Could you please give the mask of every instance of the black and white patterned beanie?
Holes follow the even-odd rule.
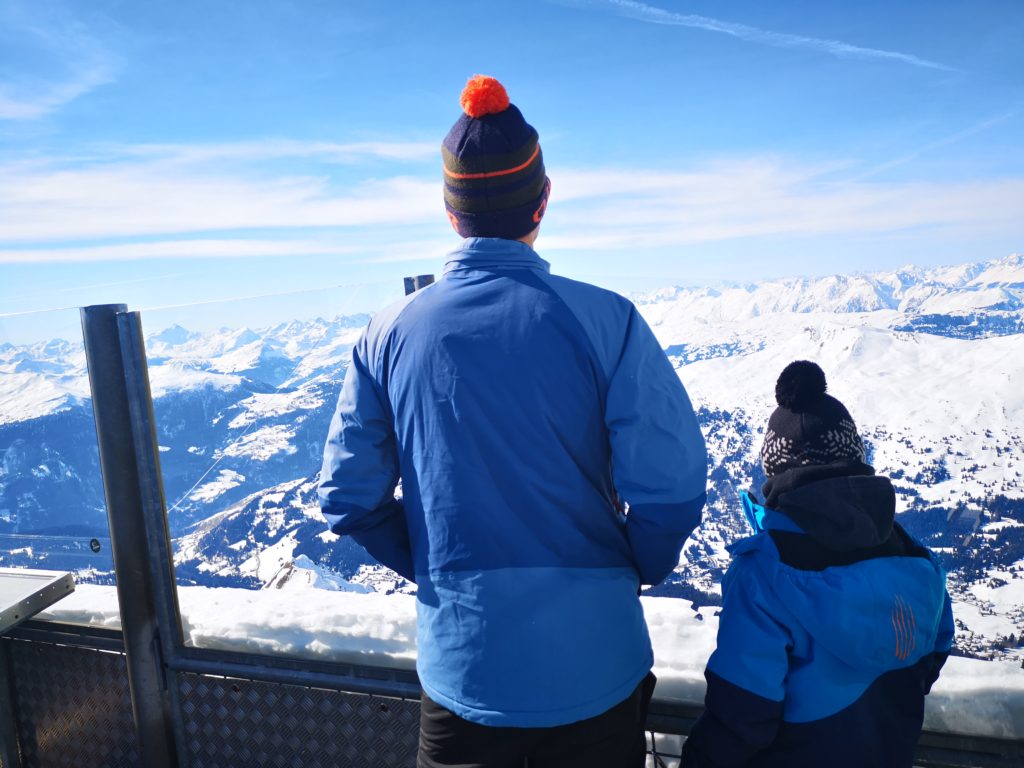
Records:
[[[779,376],[775,390],[778,407],[771,415],[761,452],[761,458],[766,476],[772,477],[797,467],[832,464],[843,461],[866,462],[864,444],[848,411],[840,401],[826,393],[827,385],[824,373],[817,364],[807,361],[797,361],[788,365]]]

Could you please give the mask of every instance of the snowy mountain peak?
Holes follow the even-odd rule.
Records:
[[[853,314],[886,311],[896,311],[909,314],[927,314],[1016,311],[1024,308],[1024,256],[1013,254],[998,260],[949,267],[925,269],[908,266],[894,272],[779,279],[749,284],[724,284],[714,289],[673,287],[635,296],[634,301],[658,321],[664,316],[699,322],[741,321],[771,315],[797,313]]]
[[[192,333],[178,324],[175,324],[152,336],[147,339],[147,344],[162,344],[168,346],[177,346],[185,343],[194,337]]]

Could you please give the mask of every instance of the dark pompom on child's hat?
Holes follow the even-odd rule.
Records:
[[[787,365],[777,380],[775,391],[778,407],[770,417],[764,443],[761,450],[761,459],[766,475],[772,477],[797,467],[831,464],[844,461],[865,462],[865,452],[863,442],[848,411],[840,401],[828,394],[825,374],[819,366],[810,361],[796,361]]]
[[[526,235],[538,226],[545,212],[550,188],[536,130],[526,122],[518,108],[511,103],[503,85],[493,77],[477,75],[469,80],[461,95],[460,102],[463,112],[444,140],[442,147],[445,206],[453,226],[464,237],[490,237],[517,239]]]
[[[776,383],[775,392],[776,400],[778,405],[794,412],[801,412],[814,405],[822,395],[826,394],[827,384],[824,373],[818,365],[808,361],[797,361],[788,365],[780,375]]]

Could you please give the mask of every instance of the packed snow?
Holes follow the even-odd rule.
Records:
[[[245,477],[239,473],[232,470],[221,470],[214,479],[201,485],[189,496],[189,500],[200,502],[209,502],[231,489],[239,486],[245,481]]]
[[[171,360],[158,365],[150,364],[149,373],[151,389],[154,398],[161,397],[171,392],[207,388],[230,390],[238,387],[242,380],[241,377],[209,370],[204,366],[198,366],[183,360]]]
[[[77,367],[70,364],[66,368],[62,366],[59,373],[49,370],[27,369],[16,354],[0,350],[0,425],[22,421],[61,411],[88,401],[91,397],[88,380],[83,363]]]
[[[931,501],[944,501],[954,497],[990,495],[993,489],[1020,495],[1019,478],[1024,466],[1024,452],[1019,444],[1023,432],[1024,392],[1018,383],[1024,379],[1024,356],[1019,335],[967,340],[922,334],[899,334],[867,324],[878,320],[874,315],[862,317],[863,325],[840,325],[830,315],[784,315],[774,319],[770,331],[762,320],[745,324],[734,334],[748,339],[770,336],[775,342],[751,353],[696,361],[679,370],[695,404],[764,416],[753,423],[762,429],[775,405],[773,398],[775,378],[788,361],[812,358],[828,373],[829,390],[847,406],[863,434],[878,436],[873,441],[875,466],[886,475],[902,467],[921,463],[906,443],[943,450],[949,479],[913,488]],[[667,319],[653,327],[665,346],[696,342],[692,325],[672,326]],[[972,372],[970,380],[950,375],[949,360]],[[720,337],[721,327],[708,332]]]
[[[265,461],[279,453],[292,454],[298,451],[291,441],[295,433],[293,429],[287,425],[272,425],[245,434],[233,442],[223,450],[223,455],[234,457],[246,457],[259,461]]]

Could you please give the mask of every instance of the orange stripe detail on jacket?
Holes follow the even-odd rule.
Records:
[[[907,659],[916,648],[916,621],[912,609],[900,595],[896,595],[894,607],[891,612],[892,625],[896,634],[896,641],[895,656],[901,661]]]
[[[900,630],[896,616],[896,609],[894,606],[891,611],[891,621],[896,636],[896,640],[894,654],[898,660],[901,656],[901,639]]]

